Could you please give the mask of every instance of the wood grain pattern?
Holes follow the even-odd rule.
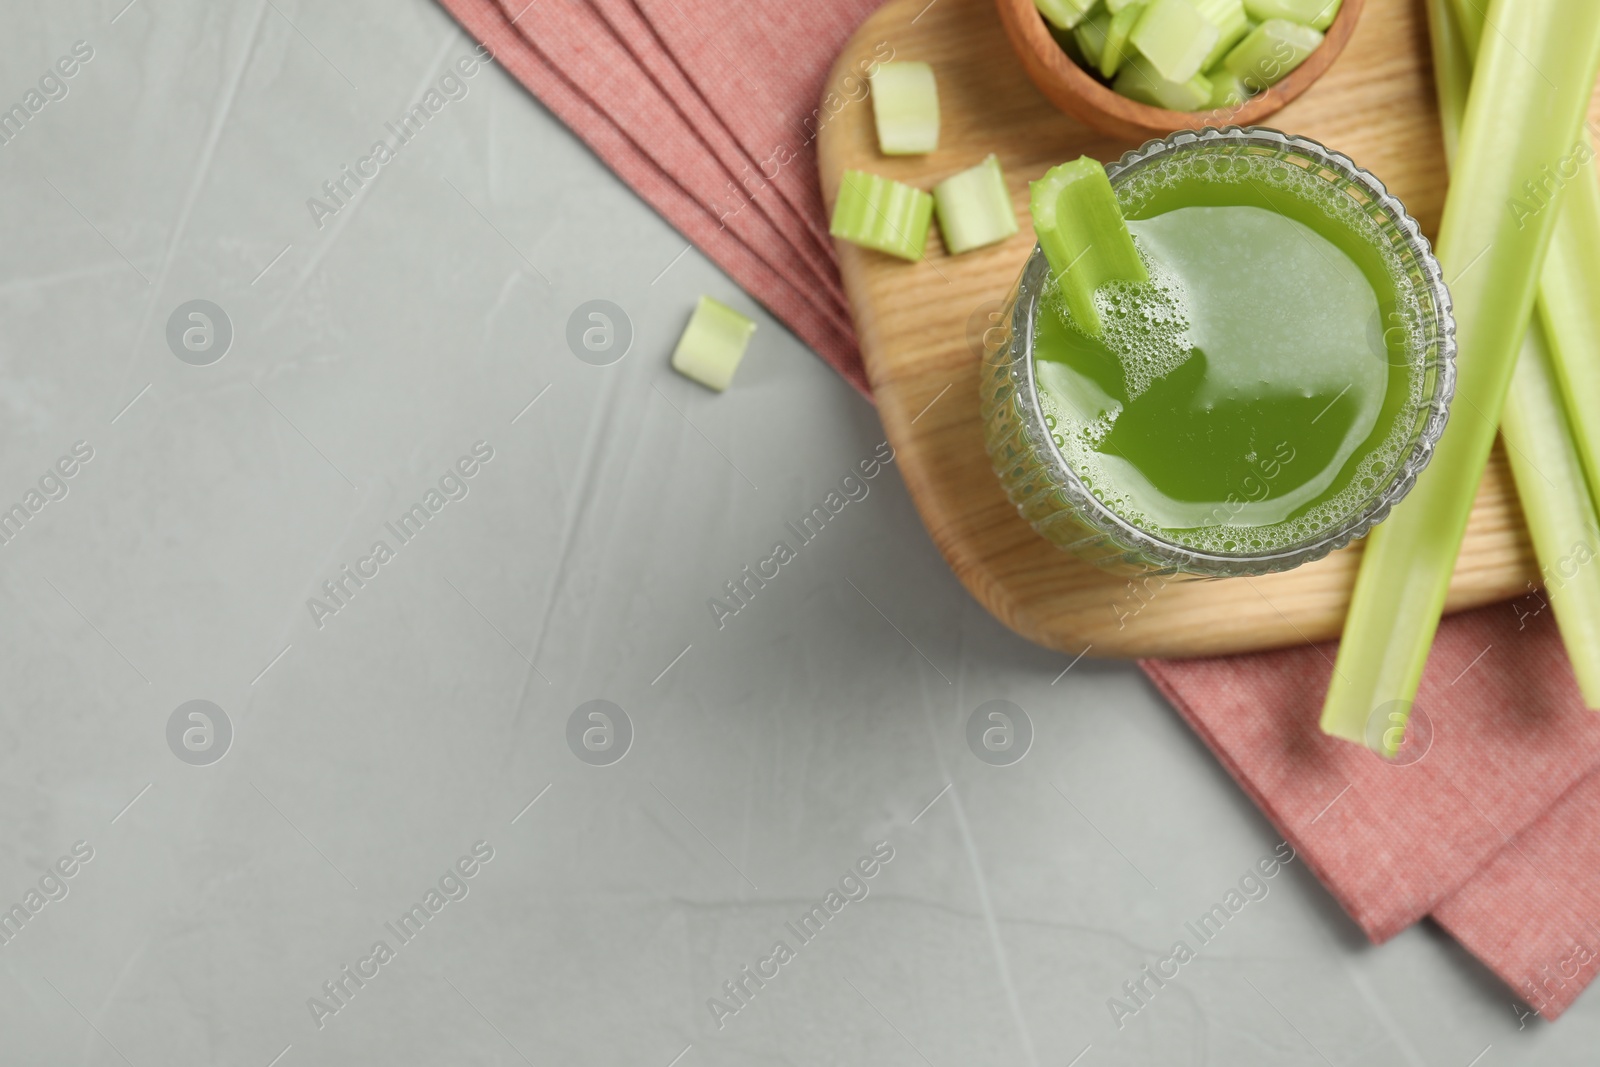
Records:
[[[1180,128],[1198,129],[1208,125],[1260,125],[1309,88],[1339,58],[1362,14],[1365,0],[1344,0],[1322,43],[1297,69],[1273,86],[1228,113],[1169,111],[1121,96],[1084,71],[1059,47],[1032,0],[995,0],[1002,25],[1025,71],[1044,96],[1064,111],[1107,135],[1129,138],[1162,137]]]
[[[929,61],[938,78],[942,115],[941,147],[929,156],[887,158],[877,152],[869,102],[846,105],[824,125],[819,140],[820,177],[830,209],[844,168],[863,169],[925,188],[995,151],[1004,168],[1023,232],[1001,245],[951,258],[931,234],[926,259],[912,265],[838,241],[842,272],[881,418],[923,522],[953,571],[980,603],[1012,630],[1048,648],[1107,657],[1185,657],[1277,647],[1335,637],[1342,626],[1359,558],[1360,544],[1294,571],[1255,579],[1137,583],[1105,574],[1043,540],[1015,513],[989,466],[978,409],[978,349],[969,338],[969,324],[1002,301],[1033,247],[1026,184],[1055,164],[1086,153],[1107,162],[1134,146],[1092,131],[1055,109],[1032,85],[1008,43],[991,0],[891,0],[859,29],[839,59],[828,86],[836,87],[886,42],[897,59]],[[1431,235],[1437,230],[1443,203],[1445,172],[1422,7],[1413,0],[1369,0],[1349,47],[1318,83],[1274,117],[1274,128],[1307,136],[1346,153],[1385,182]],[[1503,455],[1498,446],[1479,492],[1450,593],[1448,611],[1484,605],[1524,593],[1537,571]]]

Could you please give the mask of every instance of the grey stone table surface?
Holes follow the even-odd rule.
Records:
[[[1068,660],[1025,643],[991,619],[959,588],[921,528],[868,405],[641,202],[502,70],[472,64],[473,43],[427,0],[68,0],[8,7],[0,52],[0,131],[0,436],[0,636],[0,935],[0,1063],[9,1065],[678,1064],[1083,1064],[1592,1064],[1600,1002],[1590,995],[1556,1025],[1525,1017],[1507,990],[1439,930],[1422,925],[1373,949],[1299,861],[1252,875],[1280,844],[1269,825],[1132,665]],[[666,358],[699,293],[725,299],[760,323],[734,388],[718,397],[671,373]],[[849,502],[719,629],[708,606],[836,487]],[[572,314],[592,300],[612,301],[614,359],[578,359],[566,340]],[[1185,926],[1241,883],[1252,900],[1209,944],[1190,940]],[[969,721],[993,700],[1014,706],[991,739],[1011,763],[968,744]],[[446,99],[426,126],[401,142],[385,128],[432,88]],[[371,176],[324,212],[307,207],[348,165]],[[1143,974],[1182,938],[1194,954],[1159,988]]]

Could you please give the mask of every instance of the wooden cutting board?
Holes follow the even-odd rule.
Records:
[[[1026,185],[1054,164],[1085,154],[1110,162],[1135,145],[1107,139],[1052,108],[1027,79],[1004,35],[991,0],[890,0],[857,31],[834,66],[820,109],[819,166],[830,212],[843,169],[862,169],[926,188],[995,152],[1004,168],[1023,232],[1001,245],[951,258],[931,233],[925,260],[912,265],[838,241],[842,273],[881,418],[923,522],[956,575],[986,608],[1014,631],[1049,648],[1108,657],[1184,657],[1271,648],[1338,636],[1359,561],[1359,544],[1292,572],[1251,579],[1131,582],[1099,571],[1038,537],[1006,499],[988,463],[978,408],[979,337],[1033,248]],[[1276,129],[1311,137],[1350,156],[1385,182],[1430,235],[1436,232],[1443,204],[1445,173],[1423,13],[1417,0],[1371,0],[1347,50],[1315,86],[1269,121]],[[1525,594],[1537,571],[1505,460],[1498,446],[1479,493],[1450,592],[1448,610],[1461,610]],[[859,72],[888,56],[933,64],[943,115],[939,150],[924,157],[883,157],[877,150],[870,102],[859,97]]]

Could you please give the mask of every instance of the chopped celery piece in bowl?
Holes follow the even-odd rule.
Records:
[[[1110,27],[1114,17],[1105,11],[1098,11],[1078,25],[1072,32],[1076,43],[1084,58],[1091,67],[1103,68]]]
[[[1306,26],[1283,19],[1270,19],[1252,30],[1222,61],[1223,66],[1242,80],[1251,91],[1261,91],[1275,84],[1299,66],[1322,43],[1323,34]]]
[[[1130,41],[1158,76],[1169,82],[1185,82],[1200,72],[1203,64],[1220,37],[1220,30],[1188,0],[1153,0],[1145,9],[1130,37]]]
[[[1343,0],[1244,0],[1244,5],[1250,18],[1262,23],[1275,18],[1293,21],[1320,31],[1325,31],[1336,18]]]
[[[1173,82],[1165,79],[1151,69],[1142,56],[1134,56],[1124,64],[1113,85],[1118,93],[1140,102],[1173,111],[1194,111],[1204,109],[1212,98],[1213,88],[1210,79],[1202,74],[1197,74],[1183,82]]]
[[[1089,13],[1098,0],[1034,0],[1036,7],[1044,18],[1059,29],[1070,30],[1076,27]]]
[[[1112,16],[1108,28],[1102,57],[1098,65],[1098,70],[1102,76],[1109,79],[1115,76],[1128,56],[1130,49],[1129,38],[1143,12],[1146,0],[1133,0]]]

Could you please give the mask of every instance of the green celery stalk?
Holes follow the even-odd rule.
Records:
[[[1600,5],[1586,0],[1494,0],[1487,17],[1500,31],[1484,37],[1464,118],[1456,174],[1447,197],[1437,253],[1453,292],[1459,350],[1456,393],[1449,427],[1412,492],[1368,538],[1321,720],[1323,731],[1360,743],[1367,742],[1367,720],[1378,708],[1396,700],[1405,709],[1414,702],[1477,489],[1495,434],[1517,355],[1528,326],[1556,215],[1555,210],[1518,220],[1508,206],[1524,182],[1569,154],[1579,135],[1600,62]]]
[[[1550,603],[1586,707],[1600,709],[1600,562],[1600,528],[1597,524],[1595,501],[1586,484],[1582,464],[1567,420],[1543,325],[1536,319],[1530,323],[1501,418],[1501,432]]]
[[[1529,324],[1501,417],[1501,430],[1518,494],[1555,617],[1587,707],[1600,707],[1600,567],[1588,565],[1600,545],[1594,486],[1586,478],[1581,434],[1574,435],[1575,415],[1563,407],[1562,386],[1552,352],[1551,332],[1537,319]],[[1462,31],[1446,0],[1428,0],[1428,15],[1447,160],[1453,162],[1472,74],[1469,50],[1478,44]],[[1556,248],[1572,231],[1585,232],[1574,220],[1579,197],[1568,193],[1560,209],[1561,224],[1552,240],[1540,286],[1539,304],[1545,305],[1548,289],[1558,282],[1570,290],[1581,288],[1583,271],[1557,262]],[[1594,365],[1600,352],[1600,338],[1587,337],[1585,365]],[[1600,214],[1594,215],[1591,233],[1600,233]],[[1600,187],[1589,176],[1587,187],[1600,195]],[[1593,316],[1578,312],[1579,327]]]
[[[1597,173],[1591,144],[1583,144],[1587,151],[1569,160],[1579,172],[1569,182],[1559,169],[1555,176],[1566,183],[1559,207],[1559,223],[1552,238],[1541,280],[1537,306],[1579,453],[1582,457],[1591,495],[1600,502],[1600,420],[1593,415],[1600,402],[1600,305],[1592,296],[1600,293],[1600,177]],[[1430,0],[1430,25],[1436,22],[1461,42],[1470,63],[1476,53],[1485,28],[1481,0],[1453,0],[1458,17],[1451,19],[1439,0]],[[1521,211],[1534,207],[1548,190],[1535,190],[1537,195],[1520,197]],[[1433,5],[1441,8],[1437,16],[1431,12]],[[1437,54],[1434,69],[1440,69]]]
[[[1563,192],[1559,208],[1560,223],[1552,242],[1542,278],[1538,306],[1540,317],[1550,341],[1555,371],[1566,401],[1567,411],[1586,470],[1591,494],[1600,501],[1600,186],[1592,158],[1583,164],[1576,180]]]
[[[1451,0],[1455,16],[1457,31],[1465,40],[1469,59],[1475,60],[1479,41],[1485,26],[1487,8],[1490,0]]]

